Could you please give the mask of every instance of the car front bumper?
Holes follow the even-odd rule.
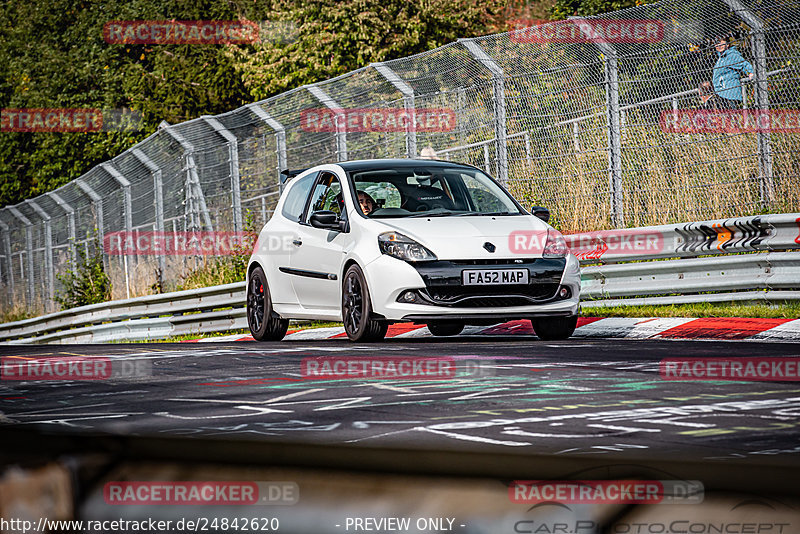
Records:
[[[374,313],[393,321],[411,321],[423,323],[429,321],[457,321],[469,324],[490,324],[506,320],[552,316],[570,316],[578,313],[580,292],[580,272],[578,260],[572,255],[557,259],[518,259],[483,261],[440,261],[420,263],[415,265],[384,255],[366,265],[365,271]],[[461,286],[461,271],[467,269],[512,269],[527,268],[529,272],[529,284],[510,286]],[[409,292],[415,292],[419,298],[414,302],[402,302],[397,298]],[[565,298],[558,294],[563,287],[569,295]]]

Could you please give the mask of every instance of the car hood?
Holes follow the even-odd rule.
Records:
[[[390,230],[395,230],[421,243],[433,252],[440,260],[488,259],[502,259],[526,257],[541,257],[541,248],[534,246],[537,241],[543,246],[549,226],[536,216],[473,216],[394,219],[384,219],[379,221]],[[495,252],[490,252],[483,245],[488,242],[495,246]],[[520,241],[520,236],[524,236],[524,241]],[[520,248],[519,243],[527,245]]]

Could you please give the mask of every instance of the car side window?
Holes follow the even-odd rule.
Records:
[[[299,222],[301,218],[310,192],[316,178],[317,174],[313,173],[301,178],[295,183],[291,187],[288,193],[282,209],[282,215],[286,218],[295,222]]]
[[[339,179],[334,175],[330,173],[322,173],[317,181],[312,194],[310,206],[305,218],[306,223],[314,212],[326,210],[341,214],[343,202],[341,193],[342,191]]]

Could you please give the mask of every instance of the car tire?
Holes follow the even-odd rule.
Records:
[[[364,274],[359,266],[354,263],[346,272],[343,280],[342,293],[342,317],[346,334],[351,341],[362,342],[378,341],[384,338],[388,329],[388,321],[372,319],[372,309],[369,291]]]
[[[260,341],[279,341],[285,336],[288,329],[289,320],[281,318],[274,313],[272,306],[271,298],[265,274],[261,267],[257,266],[251,273],[247,289],[247,316],[249,328],[255,340]]]
[[[435,336],[454,336],[460,334],[463,330],[465,325],[462,323],[428,323],[427,326],[428,330]]]
[[[563,340],[568,338],[573,334],[577,324],[577,315],[566,317],[544,317],[535,319],[531,319],[532,326],[534,331],[539,338],[546,341],[557,340]]]

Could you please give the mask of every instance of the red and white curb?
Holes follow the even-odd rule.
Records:
[[[774,341],[785,341],[800,340],[800,319],[724,318],[610,318],[580,317],[573,338],[674,339],[751,340]],[[528,320],[516,320],[492,326],[467,326],[461,335],[494,336],[536,336]],[[347,338],[343,327],[328,327],[290,331],[284,340],[297,341]],[[416,338],[433,337],[426,326],[407,323],[398,323],[390,326],[386,337],[393,338]],[[192,340],[199,342],[224,342],[253,340],[253,336],[236,334]]]

